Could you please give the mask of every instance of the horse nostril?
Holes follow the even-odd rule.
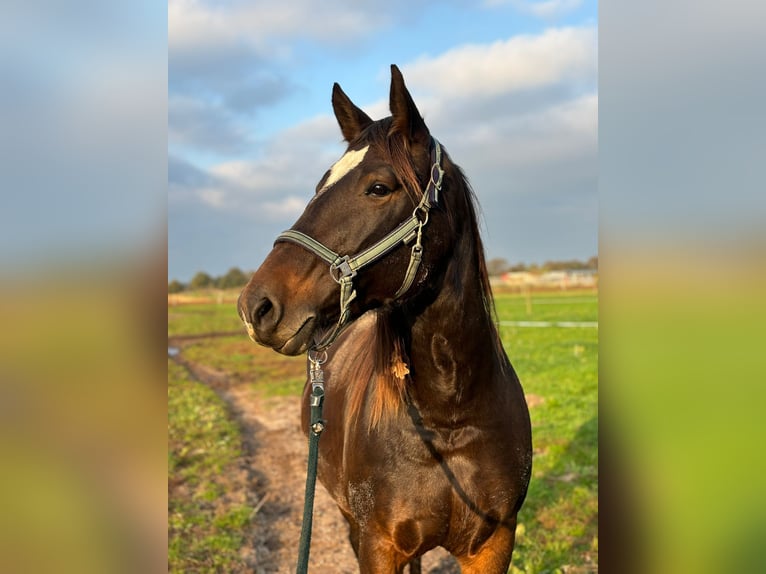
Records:
[[[278,327],[282,317],[282,306],[279,299],[268,293],[264,288],[260,287],[255,290],[244,292],[240,298],[240,314],[251,338],[262,340],[273,335],[274,330]]]
[[[265,296],[260,299],[252,310],[252,315],[253,326],[262,333],[266,333],[275,327],[279,322],[281,313],[278,304],[271,299]]]
[[[273,303],[267,298],[263,298],[259,303],[254,311],[254,316],[257,323],[266,316],[273,308]]]

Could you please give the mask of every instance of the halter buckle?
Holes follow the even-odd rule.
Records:
[[[330,265],[330,275],[336,282],[340,283],[341,279],[346,278],[353,278],[358,274],[350,265],[350,259],[348,255],[341,258],[337,261]],[[338,272],[337,277],[334,271]]]
[[[434,163],[432,167],[431,176],[431,181],[437,190],[441,188],[443,179],[444,171],[438,163]]]

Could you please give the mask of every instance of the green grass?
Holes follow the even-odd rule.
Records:
[[[598,328],[538,328],[500,327],[500,333],[504,346],[530,399],[534,454],[533,475],[526,502],[519,516],[518,538],[511,572],[541,573],[550,572],[589,572],[597,570],[598,545],[597,524],[598,511],[597,450],[598,424],[597,404],[598,394]],[[500,321],[598,321],[597,296],[584,294],[541,294],[532,297],[532,315],[527,314],[526,298],[516,295],[498,295],[495,300]]]
[[[242,454],[239,430],[227,413],[224,405],[214,392],[202,384],[190,379],[186,369],[168,360],[168,475],[169,479],[168,520],[168,570],[173,573],[200,572],[227,572],[242,571],[239,554],[253,509],[248,503],[242,471],[238,465]]]
[[[236,312],[236,307],[234,303],[225,302],[220,304],[214,303],[204,303],[168,306],[168,336],[187,335],[195,335],[214,332],[227,332],[238,331],[245,332],[241,321]]]
[[[598,515],[597,443],[598,427],[598,328],[528,328],[500,326],[500,332],[503,343],[530,400],[534,451],[533,476],[526,502],[520,514],[516,548],[511,571],[532,574],[563,572],[580,573],[597,571],[598,557],[597,519]],[[288,358],[253,344],[243,332],[241,336],[212,337],[187,342],[182,351],[185,358],[221,371],[250,384],[264,395],[299,395],[305,380],[305,357]],[[524,295],[499,294],[495,297],[499,321],[598,321],[597,295],[589,292],[532,294],[530,314],[527,299]],[[180,305],[169,309],[169,332],[173,335],[242,330],[232,303]],[[221,408],[217,425],[229,438],[208,453],[211,459],[206,462],[192,458],[180,471],[197,478],[199,484],[214,482],[213,471],[204,479],[205,467],[216,468],[237,458],[236,450],[225,450],[235,444],[236,428],[224,422],[227,413]],[[226,536],[218,542],[229,550],[218,550],[213,542],[192,546],[190,533],[183,545],[171,547],[171,556],[181,560],[190,552],[199,559],[233,559],[236,538]],[[214,395],[197,390],[185,398],[184,408],[169,412],[169,425],[188,425],[193,406],[215,404]],[[186,532],[193,533],[205,523],[210,528],[220,528],[212,518],[206,522],[204,513],[186,507],[190,517]],[[189,454],[200,444],[219,444],[207,431],[187,434]],[[206,491],[216,492],[214,485],[197,487],[201,494],[190,505],[204,505]],[[195,385],[176,372],[183,385]],[[231,521],[236,522],[240,516],[234,507]]]
[[[516,294],[507,294],[499,293],[495,296],[498,315],[501,321],[598,321],[598,303],[597,296],[591,292],[553,292],[547,293],[532,294],[530,301],[531,313],[527,313],[527,297]]]

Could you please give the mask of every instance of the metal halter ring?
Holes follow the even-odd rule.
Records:
[[[425,226],[429,219],[429,208],[424,205],[420,204],[414,209],[412,213],[412,217],[418,220],[420,226]],[[417,216],[420,211],[424,215],[422,220]]]
[[[317,365],[323,365],[327,360],[327,351],[323,350],[319,353],[312,349],[310,349],[308,353],[308,357],[311,362]],[[312,352],[314,356],[312,358]]]

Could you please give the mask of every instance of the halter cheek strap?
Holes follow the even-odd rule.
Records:
[[[415,240],[403,282],[393,297],[397,300],[410,289],[415,278],[422,259],[423,248],[421,243],[423,227],[427,224],[431,207],[438,204],[444,171],[441,166],[441,145],[432,137],[430,179],[420,201],[409,218],[379,241],[354,256],[340,255],[306,234],[295,230],[288,230],[280,234],[274,242],[289,242],[297,244],[318,256],[329,264],[331,277],[340,285],[340,315],[337,323],[333,329],[323,340],[313,347],[317,352],[325,349],[331,345],[345,326],[350,316],[350,306],[357,294],[353,286],[353,279],[359,270],[383,257],[402,243],[407,244]]]

